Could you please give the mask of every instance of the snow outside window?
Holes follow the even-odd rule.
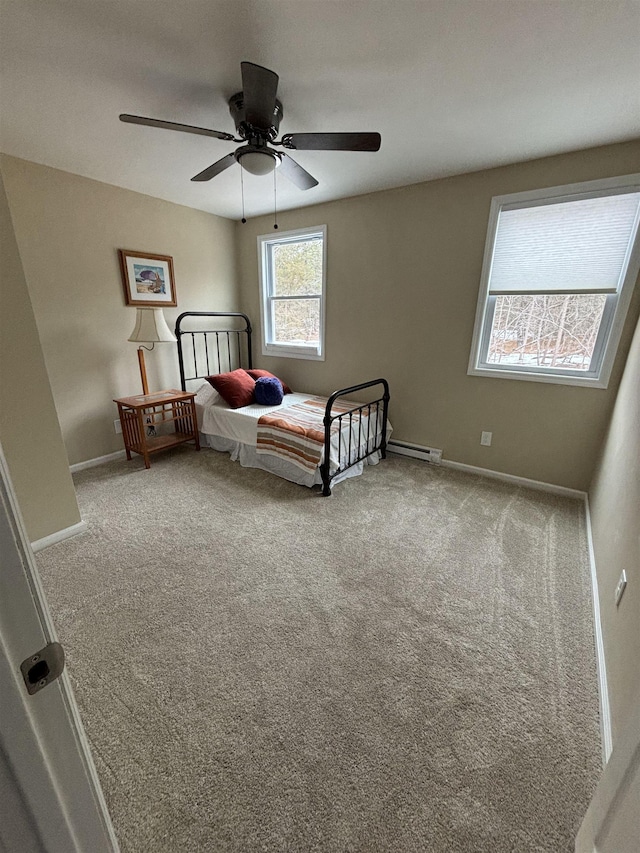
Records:
[[[286,232],[276,236],[266,235],[258,236],[258,251],[260,272],[263,354],[320,360],[324,360],[324,309],[326,274],[326,225]]]
[[[626,177],[493,198],[492,203],[469,371],[473,375],[485,375],[606,388],[628,306],[640,265],[640,174]]]

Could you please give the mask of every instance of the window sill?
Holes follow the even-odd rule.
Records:
[[[262,354],[266,356],[292,358],[308,360],[325,361],[324,354],[318,352],[317,348],[307,347],[301,347],[281,345],[271,345],[267,344],[262,346]]]
[[[506,370],[478,367],[468,369],[468,375],[504,379],[585,387],[589,388],[606,389],[608,385],[608,377],[587,377],[533,372],[535,371],[519,371],[512,369]]]

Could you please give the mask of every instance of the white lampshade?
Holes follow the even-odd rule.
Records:
[[[134,329],[128,340],[132,342],[147,342],[151,343],[160,342],[175,342],[176,338],[168,326],[161,308],[137,308],[136,321]]]

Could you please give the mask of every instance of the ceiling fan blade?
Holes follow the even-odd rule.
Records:
[[[165,129],[174,130],[217,138],[222,140],[233,141],[239,141],[231,134],[194,126],[150,118],[126,114],[120,114],[119,118],[123,122]]]
[[[280,171],[300,189],[304,190],[312,188],[318,185],[318,181],[304,169],[294,160],[283,152],[278,155],[281,160],[280,167]]]
[[[360,151],[378,151],[381,144],[381,137],[379,133],[367,132],[355,133],[315,133],[287,134],[282,137],[281,144],[287,148],[301,150],[337,150]]]
[[[258,65],[248,62],[242,62],[241,65],[245,118],[247,122],[255,127],[268,129],[273,123],[279,77],[276,73]]]
[[[236,159],[234,153],[230,153],[190,179],[193,181],[207,181],[214,177],[235,163]]]

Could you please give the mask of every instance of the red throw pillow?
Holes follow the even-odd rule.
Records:
[[[254,402],[254,396],[255,380],[242,369],[237,369],[227,373],[208,376],[206,379],[228,404],[233,409],[249,405]]]
[[[251,377],[255,380],[266,377],[267,378],[277,378],[273,374],[266,370],[260,369],[250,369],[245,371]],[[283,391],[285,395],[288,394],[293,393],[289,386],[280,379],[280,381],[283,387]]]

